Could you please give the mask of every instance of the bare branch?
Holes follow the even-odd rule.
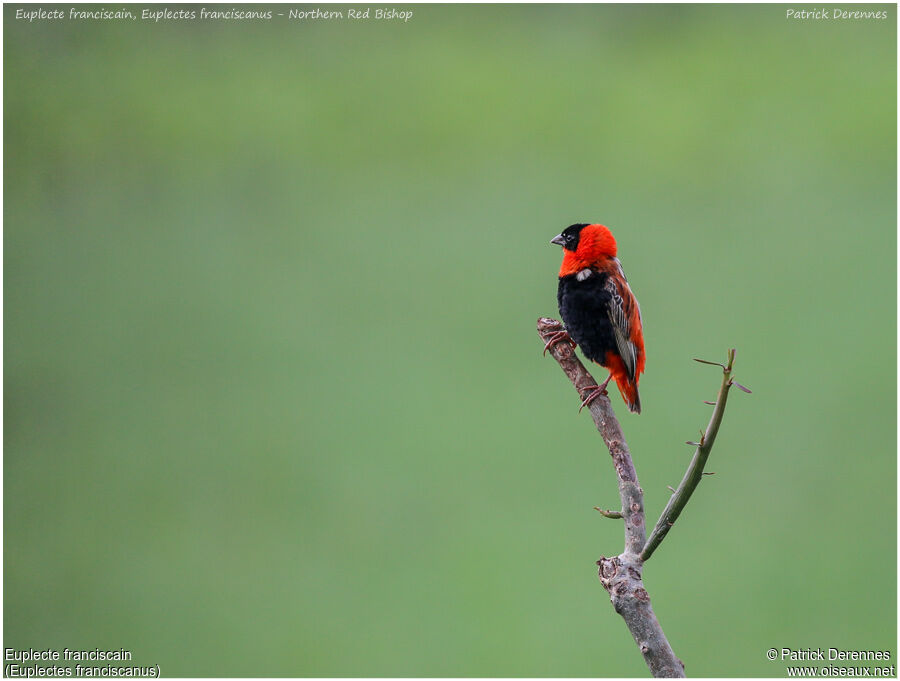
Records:
[[[637,476],[625,438],[607,395],[600,395],[587,405],[595,424],[611,454],[619,482],[619,490],[625,522],[625,539],[626,551],[637,554],[641,552],[645,539],[645,525],[642,492],[639,487]],[[557,362],[575,387],[580,399],[598,384],[575,354],[570,344],[562,341],[559,336],[562,326],[557,320],[542,317],[538,322],[538,331],[545,344],[555,337],[557,341],[546,348]]]
[[[715,441],[724,413],[730,387],[734,383],[732,379],[733,367],[736,351],[732,348],[728,353],[728,365],[702,360],[694,360],[706,364],[720,366],[723,370],[723,380],[716,399],[714,409],[708,426],[699,443],[688,442],[697,448],[681,482],[664,509],[641,553],[641,561],[647,561],[668,533],[684,508],[703,476],[703,471]]]
[[[598,561],[600,581],[607,590],[615,610],[622,616],[654,677],[684,677],[684,665],[675,655],[652,609],[649,596],[642,583],[642,561],[640,556],[645,540],[645,527],[643,495],[625,438],[607,395],[601,394],[588,405],[594,422],[612,457],[617,477],[624,521],[625,543],[623,554],[612,558],[602,558]],[[593,388],[597,386],[596,382],[577,357],[562,331],[560,322],[547,318],[539,318],[537,330],[545,346],[575,387],[580,400]]]
[[[597,398],[589,400],[589,409],[596,426],[611,454],[616,472],[622,506],[622,512],[595,509],[608,518],[624,518],[625,544],[623,553],[613,558],[602,558],[598,561],[600,581],[607,590],[615,610],[622,616],[654,677],[684,677],[684,665],[675,655],[651,607],[649,596],[642,583],[643,564],[650,557],[674,524],[704,475],[714,475],[703,470],[716,438],[725,410],[729,388],[734,385],[745,392],[751,391],[732,379],[735,349],[729,350],[727,364],[698,359],[700,363],[722,367],[723,381],[715,402],[704,402],[715,407],[706,431],[700,431],[700,442],[688,441],[696,450],[686,473],[677,490],[668,487],[673,493],[646,543],[643,495],[628,447],[607,395],[598,391],[596,382],[574,353],[574,345],[558,320],[540,317],[536,326],[544,346],[544,354],[549,351],[575,387],[580,399],[597,391]]]

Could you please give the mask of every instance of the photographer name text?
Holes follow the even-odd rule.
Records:
[[[891,660],[891,650],[844,650],[833,648],[802,648],[794,649],[782,647],[780,651],[780,659],[794,661],[834,661],[841,660],[864,661],[880,661]],[[778,653],[772,654],[775,649],[769,651],[769,659],[774,659]]]
[[[804,9],[786,9],[786,18],[796,20],[820,20],[824,21],[833,20],[882,20],[887,19],[887,10],[876,11],[870,10],[847,10],[839,8],[831,9],[827,8],[810,10]]]

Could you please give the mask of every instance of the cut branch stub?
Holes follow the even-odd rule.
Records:
[[[675,654],[665,636],[651,605],[650,597],[642,582],[642,564],[638,556],[623,554],[612,558],[602,558],[597,562],[600,581],[610,595],[610,599],[614,608],[628,624],[631,633],[654,677],[659,678],[676,678],[684,676],[684,665]]]

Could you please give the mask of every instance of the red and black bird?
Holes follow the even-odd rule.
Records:
[[[578,223],[570,226],[550,241],[563,247],[564,255],[558,282],[558,306],[569,337],[562,333],[550,339],[548,347],[556,342],[569,339],[580,347],[585,357],[609,370],[609,376],[601,386],[586,396],[582,407],[604,392],[610,380],[614,378],[629,410],[638,414],[641,410],[638,382],[645,365],[645,352],[639,305],[628,283],[618,258],[616,241],[608,228],[602,225]]]

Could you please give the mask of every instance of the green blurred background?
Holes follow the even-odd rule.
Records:
[[[627,274],[642,305],[648,354],[641,416],[628,415],[615,394],[653,522],[682,474],[719,382],[717,370],[691,362],[738,348],[737,378],[755,392],[733,394],[706,480],[644,573],[657,613],[689,675],[784,675],[784,665],[764,659],[770,646],[896,650],[896,5],[880,5],[888,20],[791,21],[782,6],[415,6],[411,21],[129,22],[19,22],[4,8],[5,273],[4,646],[126,647],[138,664],[159,664],[164,675],[646,676],[646,666],[596,577],[595,559],[622,551],[621,526],[590,510],[618,503],[613,469],[593,425],[553,360],[542,358],[534,320],[556,313],[556,274],[562,254],[547,241],[572,221],[600,221],[613,228]]]

